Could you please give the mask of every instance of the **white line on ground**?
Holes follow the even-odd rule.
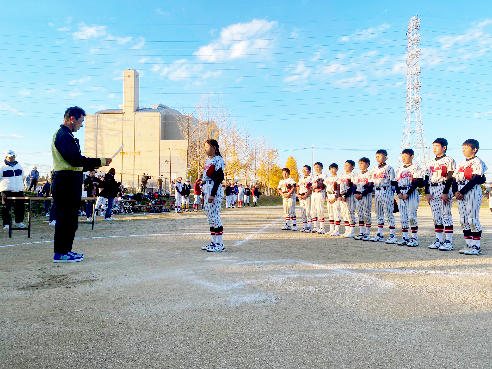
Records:
[[[247,242],[252,239],[256,238],[259,234],[263,232],[273,225],[279,222],[279,220],[275,220],[266,226],[257,231],[256,232],[249,235],[246,238],[235,243],[234,246],[239,246]]]

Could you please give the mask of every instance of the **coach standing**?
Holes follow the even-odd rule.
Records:
[[[111,163],[111,158],[87,158],[82,156],[78,140],[73,136],[82,126],[86,114],[84,110],[78,107],[71,107],[66,110],[63,123],[53,136],[52,147],[52,153],[55,171],[52,188],[55,210],[55,216],[56,222],[54,240],[54,262],[78,262],[83,260],[84,255],[72,252],[72,245],[78,225],[78,215],[81,199],[83,172]]]

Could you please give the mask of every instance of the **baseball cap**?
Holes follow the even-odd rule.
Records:
[[[12,150],[8,150],[6,151],[5,152],[5,157],[14,156],[15,156],[15,152]]]
[[[447,148],[448,144],[448,141],[444,138],[436,138],[433,143],[437,143],[441,145],[442,146],[446,146]]]

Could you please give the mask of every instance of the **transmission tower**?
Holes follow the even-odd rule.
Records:
[[[421,86],[419,78],[420,74],[419,59],[421,50],[419,47],[420,35],[419,31],[420,27],[420,18],[414,16],[409,20],[407,32],[407,59],[406,57],[407,71],[406,104],[406,111],[401,146],[401,150],[409,148],[413,149],[415,153],[415,163],[421,166],[428,160],[426,153],[425,139],[424,130],[420,108],[421,102],[420,90]]]

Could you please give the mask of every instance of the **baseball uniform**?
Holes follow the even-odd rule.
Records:
[[[326,191],[327,209],[329,222],[330,226],[329,235],[332,236],[338,236],[340,235],[339,231],[341,218],[340,199],[339,201],[340,193],[339,178],[336,174],[335,176],[332,175],[327,177],[325,181],[326,185]]]
[[[339,176],[340,194],[341,199],[340,201],[341,213],[344,221],[345,227],[345,232],[342,236],[350,237],[354,237],[355,227],[355,216],[356,200],[354,196],[354,178],[355,176],[353,172],[348,173],[344,173]]]
[[[244,192],[244,188],[241,184],[238,188],[237,199],[238,207],[242,207],[243,205]]]
[[[311,208],[311,193],[305,199],[299,198],[299,200],[303,222],[303,227],[302,231],[306,232],[310,232],[312,227]],[[309,175],[299,179],[298,186],[298,192],[299,196],[304,196],[312,189],[312,180],[311,175]]]
[[[285,179],[280,180],[278,187],[278,190],[283,194],[287,194],[292,189],[294,189],[289,197],[283,197],[283,204],[285,219],[286,223],[283,229],[290,230],[290,222],[292,219],[293,225],[293,230],[296,230],[296,216],[295,212],[296,198],[296,190],[295,192],[296,185],[296,181],[290,177]]]
[[[312,175],[312,185],[313,191],[311,199],[311,204],[313,228],[312,231],[313,233],[317,232],[321,234],[325,234],[324,225],[324,207],[326,195],[326,181],[328,177],[324,173],[316,174],[316,173]],[[318,227],[318,221],[319,223],[319,230]]]
[[[395,236],[395,218],[393,214],[394,206],[393,188],[392,183],[395,178],[395,173],[393,168],[385,163],[384,164],[380,164],[372,169],[370,177],[374,187],[375,195],[375,211],[378,224],[378,234],[371,240],[376,241],[382,241],[383,235],[383,229],[385,220],[387,221],[390,231],[390,237],[387,241],[392,241]]]
[[[372,221],[371,213],[372,205],[372,194],[373,184],[371,180],[371,171],[365,171],[367,172],[357,174],[354,179],[355,189],[355,194],[359,194],[363,197],[359,200],[356,199],[356,209],[359,222],[359,227],[360,235],[355,237],[358,239],[369,238]]]
[[[176,212],[181,212],[182,201],[183,199],[182,192],[184,184],[181,182],[176,182],[175,185],[175,208]]]

